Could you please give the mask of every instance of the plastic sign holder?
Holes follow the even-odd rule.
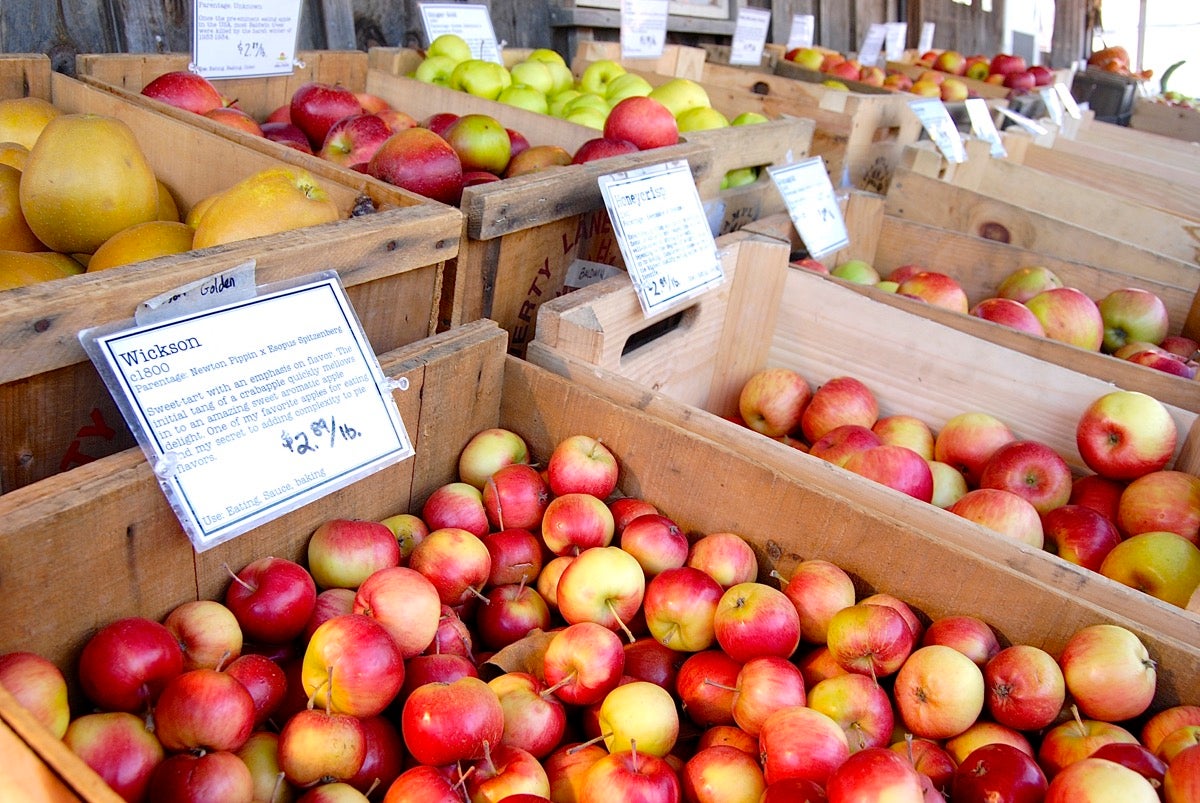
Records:
[[[668,0],[621,0],[620,23],[620,37],[621,57],[625,59],[656,59],[662,56],[665,46],[668,11]]]
[[[686,160],[677,160],[598,177],[599,188],[612,223],[620,251],[646,317],[659,313],[722,283],[724,278],[717,247],[701,200]]]
[[[763,51],[770,24],[770,11],[766,9],[741,7],[738,11],[730,52],[730,64],[756,66],[761,64]]]
[[[920,54],[924,54],[932,49],[935,30],[935,23],[927,21],[922,23],[917,48]]]
[[[195,0],[193,8],[192,59],[189,69],[209,79],[252,77],[290,74],[294,70],[301,0],[278,0],[269,4],[231,3],[222,0]]]
[[[79,339],[113,396],[154,471],[166,497],[197,552],[203,551],[413,455],[413,448],[391,393],[408,385],[385,377],[335,272],[329,271],[248,291],[236,288],[235,273],[218,275],[159,298],[156,307],[143,307],[147,322],[120,321],[81,331]],[[227,304],[220,296],[226,291],[239,298]],[[205,304],[204,296],[216,296],[219,304]]]
[[[885,56],[888,61],[897,62],[901,60],[903,56],[907,34],[907,22],[887,22],[885,26]]]
[[[792,18],[792,22],[787,43],[787,50],[812,47],[814,39],[815,17],[811,14],[795,14]]]
[[[780,192],[794,226],[810,255],[816,259],[849,245],[849,237],[842,211],[821,157],[815,156],[790,164],[768,167],[767,171]]]
[[[1061,102],[1063,108],[1067,116],[1075,120],[1082,119],[1081,111],[1078,103],[1073,96],[1069,88],[1063,82],[1056,82],[1053,87]]]
[[[444,3],[418,3],[428,44],[442,34],[457,34],[469,44],[474,58],[504,64],[487,5],[476,4]]]
[[[1047,116],[1051,122],[1060,127],[1062,126],[1065,112],[1062,101],[1059,95],[1052,86],[1043,86],[1038,89],[1038,95],[1046,109]]]
[[[961,163],[966,161],[967,155],[960,135],[954,122],[944,104],[939,98],[919,98],[908,102],[908,106],[920,120],[925,130],[946,159],[952,163]]]
[[[1049,134],[1049,130],[1036,121],[1026,116],[1005,107],[998,107],[1001,114],[1011,120],[1028,133],[1036,137],[1041,137]]]
[[[885,42],[888,27],[882,23],[873,23],[869,26],[858,55],[859,63],[863,66],[876,66]]]
[[[1004,146],[986,101],[981,98],[969,98],[964,103],[971,123],[973,135],[990,144],[990,155],[994,157],[1003,158],[1007,157],[1007,152]]]

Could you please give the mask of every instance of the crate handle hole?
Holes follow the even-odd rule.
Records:
[[[653,344],[684,326],[686,317],[695,308],[689,308],[672,314],[634,333],[628,337],[622,349],[621,358],[623,359],[642,348]]]

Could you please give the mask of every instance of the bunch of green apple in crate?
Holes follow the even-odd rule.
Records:
[[[54,664],[28,651],[0,656],[0,683],[128,801],[484,801],[582,803],[611,800],[776,803],[780,801],[1102,801],[1183,803],[1200,795],[1200,706],[1180,704],[1154,711],[1156,660],[1133,631],[1109,622],[1077,630],[1057,656],[1031,644],[1007,644],[1004,633],[968,612],[932,619],[887,592],[860,594],[851,575],[820,556],[802,560],[789,577],[762,577],[754,548],[735,532],[686,533],[651,500],[617,495],[619,459],[589,434],[567,437],[538,463],[516,432],[496,427],[477,433],[459,455],[459,480],[436,488],[421,508],[380,521],[328,519],[308,539],[306,565],[267,555],[233,571],[223,599],[184,602],[159,622],[132,616],[98,629],[82,649],[75,679],[87,701],[70,708],[65,677]]]

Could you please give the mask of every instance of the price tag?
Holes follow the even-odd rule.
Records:
[[[743,7],[738,9],[737,18],[730,51],[730,65],[761,65],[762,54],[770,23],[770,11],[766,9]]]
[[[1048,134],[1048,129],[1030,118],[1015,111],[1002,107],[998,107],[1001,114],[1014,122],[1020,127],[1034,136],[1042,136]]]
[[[787,50],[812,47],[814,39],[815,17],[811,14],[795,14],[792,18],[792,23],[787,44]]]
[[[470,45],[473,58],[504,64],[487,5],[444,3],[420,3],[419,7],[428,43],[443,34],[457,34]]]
[[[301,4],[301,0],[282,0],[272,3],[231,3],[224,0],[195,0],[193,9],[192,68],[200,75],[212,79],[290,74],[293,70]]]
[[[621,0],[620,30],[621,58],[658,58],[662,56],[665,45],[668,10],[668,0]]]
[[[121,322],[83,331],[78,336],[112,393],[158,476],[160,485],[197,551],[202,551],[414,454],[387,381],[335,274],[327,272],[305,282],[262,289],[261,295],[144,326]]]
[[[1061,82],[1054,83],[1054,89],[1060,100],[1067,116],[1077,120],[1081,119],[1081,114],[1080,107],[1067,86]]]
[[[922,54],[931,50],[933,46],[934,35],[935,31],[935,23],[931,22],[923,22],[921,28],[917,50]]]
[[[991,144],[990,155],[994,157],[1005,158],[1007,153],[991,115],[991,111],[984,99],[980,98],[970,98],[965,101],[966,107],[974,135],[980,139]]]
[[[598,182],[624,261],[647,317],[720,284],[724,279],[716,245],[700,198],[686,160],[681,159],[624,172],[600,176]]]
[[[958,164],[966,161],[967,155],[960,135],[954,122],[944,104],[939,98],[919,98],[908,102],[908,106],[917,115],[926,131],[948,161]]]
[[[794,226],[810,254],[816,258],[847,246],[849,239],[844,219],[822,158],[818,156],[790,164],[768,167],[767,171],[779,190]]]
[[[1061,127],[1063,123],[1064,111],[1062,102],[1058,94],[1053,87],[1044,86],[1038,89],[1038,95],[1045,106],[1048,118],[1056,125]]]
[[[890,22],[885,24],[885,44],[886,60],[895,62],[901,60],[905,50],[907,31],[907,23],[901,22]]]
[[[876,66],[886,38],[887,26],[881,23],[873,23],[869,26],[858,55],[858,61],[863,66]]]

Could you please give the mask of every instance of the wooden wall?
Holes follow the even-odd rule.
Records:
[[[77,52],[185,52],[190,49],[192,0],[59,0],[55,2],[7,0],[0,2],[0,52],[36,52],[49,54],[56,69],[71,72]],[[779,37],[785,36],[793,13],[811,13],[816,17],[817,43],[843,51],[857,49],[869,23],[908,19],[911,45],[915,46],[921,19],[937,23],[935,46],[992,54],[1000,48],[1004,0],[994,0],[992,13],[981,12],[979,0],[966,5],[948,0],[730,0],[735,9],[738,3],[773,9],[773,25]],[[365,49],[377,45],[419,46],[421,29],[416,0],[304,0],[299,45],[300,49],[347,48]],[[498,38],[512,48],[553,47],[556,39],[551,19],[573,0],[475,0],[488,4]],[[1053,66],[1065,66],[1085,54],[1085,10],[1090,0],[1058,0]],[[667,39],[684,44],[729,43],[727,35],[682,32]],[[614,30],[596,38],[616,38]]]

